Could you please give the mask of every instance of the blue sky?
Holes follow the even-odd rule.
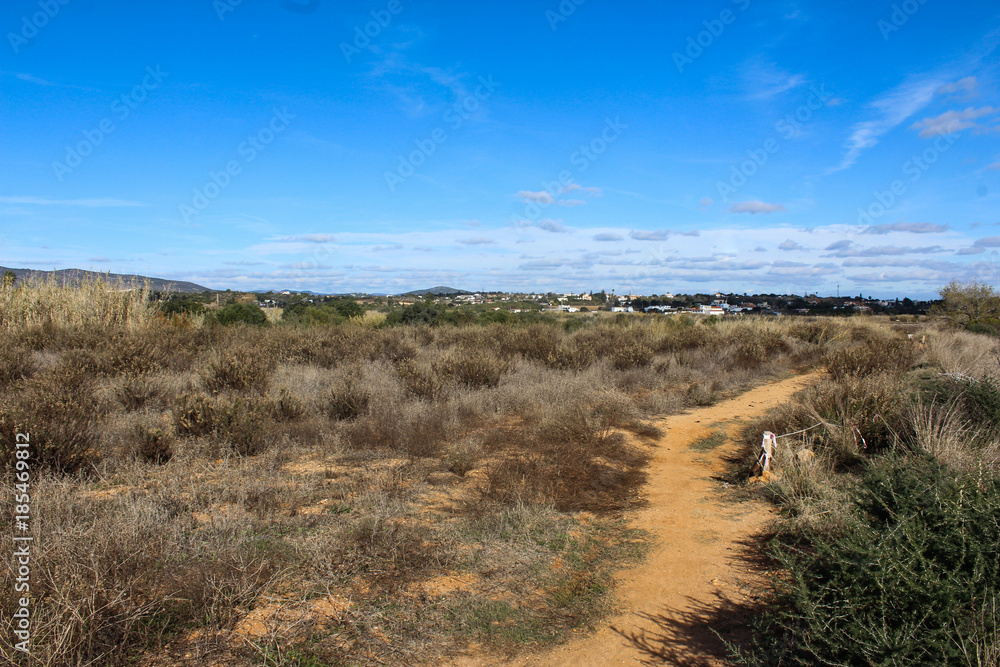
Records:
[[[698,3],[586,0],[447,3],[428,0],[165,0],[125,4],[94,0],[9,0],[0,10],[0,265],[36,268],[85,268],[192,280],[214,288],[394,292],[442,284],[468,289],[667,292],[795,292],[927,296],[952,279],[997,282],[1000,239],[1000,7],[980,0],[839,2],[732,0]]]

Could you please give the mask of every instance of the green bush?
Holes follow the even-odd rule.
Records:
[[[984,334],[996,337],[1000,336],[1000,333],[995,326],[979,322],[967,324],[965,329],[970,332]]]
[[[227,326],[234,324],[241,323],[258,326],[267,324],[267,317],[263,310],[255,304],[239,303],[234,303],[219,309],[215,314],[215,318],[218,323]]]
[[[204,304],[189,297],[175,298],[162,303],[160,307],[160,312],[165,316],[184,314],[190,314],[194,315],[201,314],[205,309]]]
[[[857,518],[853,529],[836,536],[818,536],[806,548],[776,541],[770,551],[789,576],[775,579],[774,597],[765,613],[755,621],[755,643],[738,657],[743,665],[968,665],[965,646],[982,644],[994,625],[992,601],[1000,584],[1000,480],[974,479],[943,468],[928,457],[919,459],[887,458],[869,468],[857,492]]]

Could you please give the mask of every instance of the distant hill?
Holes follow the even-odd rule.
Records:
[[[0,274],[10,271],[14,271],[18,281],[55,279],[59,284],[74,284],[85,280],[102,279],[115,284],[131,285],[136,284],[142,285],[148,282],[150,289],[157,291],[167,291],[182,293],[190,293],[210,291],[209,288],[190,282],[170,280],[145,276],[107,273],[103,273],[78,269],[67,269],[52,271],[45,271],[0,267]]]
[[[428,295],[439,296],[452,296],[456,295],[473,294],[467,291],[445,286],[438,286],[427,289],[410,291],[400,295],[401,296],[424,296]]]

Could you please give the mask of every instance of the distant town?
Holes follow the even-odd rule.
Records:
[[[469,307],[479,311],[505,311],[513,314],[535,312],[595,313],[600,312],[682,314],[717,316],[734,315],[839,315],[862,314],[913,315],[925,314],[934,302],[905,298],[885,299],[868,298],[862,295],[837,297],[815,295],[711,293],[683,294],[666,293],[649,295],[608,291],[584,291],[576,293],[548,293],[467,292],[450,288],[436,288],[392,296],[363,294],[327,295],[289,291],[260,293],[254,295],[261,308],[285,308],[298,303],[319,304],[348,299],[368,308],[406,307],[425,302],[451,308]]]

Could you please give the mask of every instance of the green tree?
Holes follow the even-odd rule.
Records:
[[[941,303],[937,305],[937,310],[955,324],[967,326],[996,318],[1000,315],[1000,296],[992,286],[976,281],[965,283],[953,281],[940,289]]]
[[[267,317],[263,310],[258,306],[254,304],[242,303],[235,303],[224,307],[217,311],[216,316],[216,320],[223,325],[229,325],[237,323],[243,323],[253,325],[263,325],[267,324]]]
[[[8,288],[12,287],[15,283],[17,279],[16,275],[13,270],[8,270],[3,273],[2,279],[2,284],[1,282],[3,288]]]

